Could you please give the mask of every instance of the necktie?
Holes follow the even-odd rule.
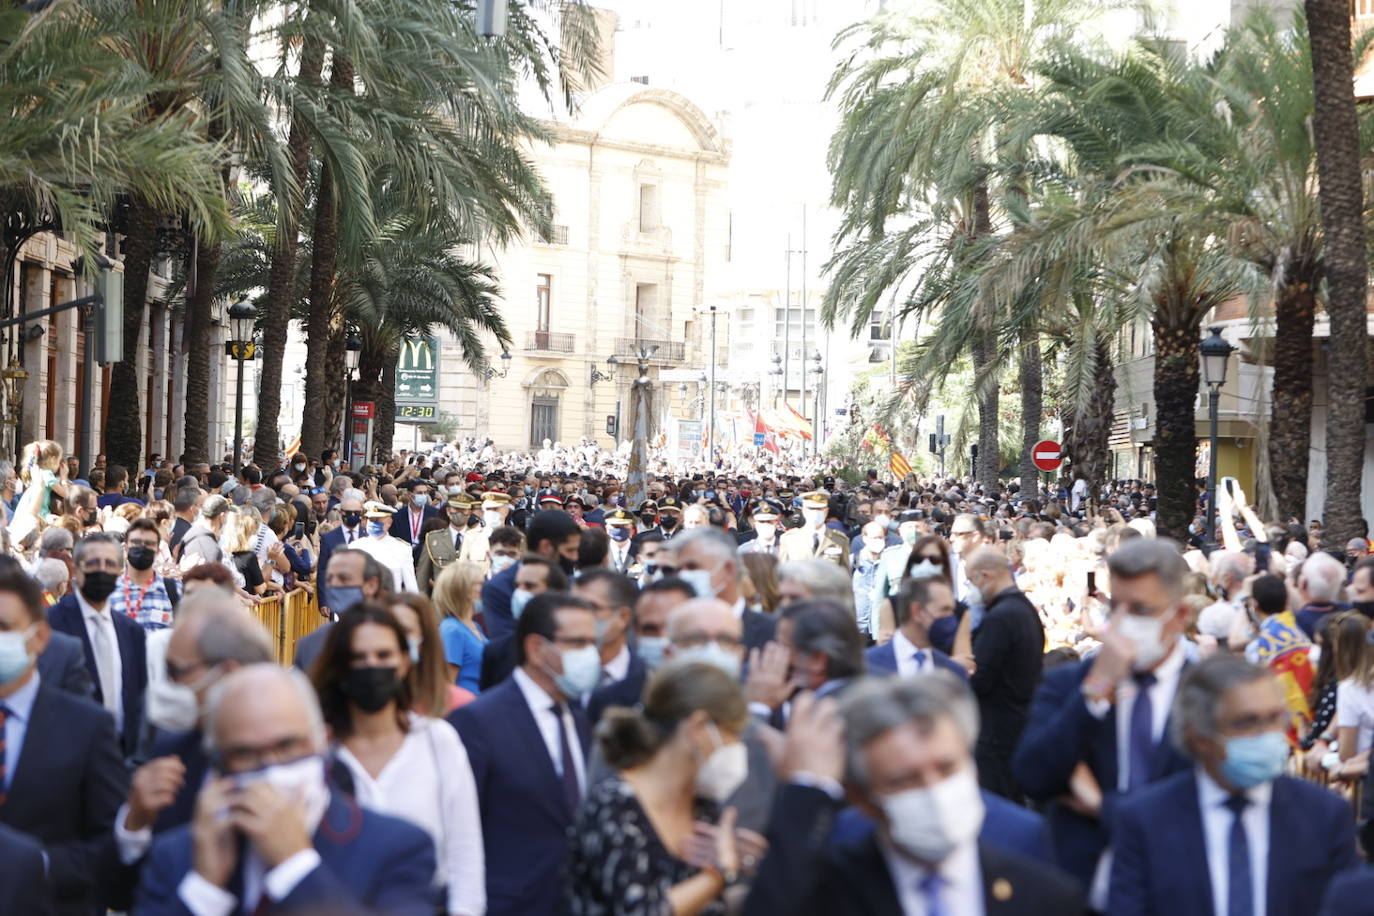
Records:
[[[919,673],[925,666],[926,662],[926,654],[923,650],[918,650],[911,656],[915,662],[916,669]]]
[[[812,550],[813,554],[819,553],[821,539],[821,535],[818,533],[813,536],[813,548]]]
[[[119,718],[119,699],[114,688],[114,674],[117,661],[115,654],[113,634],[109,631],[113,628],[112,621],[107,614],[97,613],[94,617],[94,642],[93,647],[103,706]]]
[[[941,902],[941,889],[946,882],[938,873],[932,872],[920,880],[919,887],[926,906],[927,916],[948,916]]]
[[[351,544],[355,537],[355,533],[354,529],[345,528],[345,538],[346,544]]]
[[[552,708],[558,724],[561,762],[561,782],[565,798],[568,804],[570,813],[576,813],[580,799],[580,788],[564,717],[567,708],[562,704],[554,704]]]
[[[4,806],[9,778],[6,763],[6,731],[5,727],[8,711],[5,706],[0,705],[0,806]]]
[[[1153,709],[1149,689],[1157,681],[1153,674],[1146,672],[1134,675],[1137,688],[1129,725],[1129,757],[1128,790],[1133,790],[1148,784],[1150,763],[1154,748],[1153,735]]]
[[[1248,841],[1242,817],[1243,812],[1250,802],[1244,794],[1230,796],[1224,804],[1234,815],[1228,841],[1228,897],[1227,916],[1253,916],[1253,892]]]
[[[455,552],[459,550],[461,546],[461,532],[455,531],[454,534],[454,544]]]

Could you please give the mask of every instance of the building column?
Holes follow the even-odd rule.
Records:
[[[21,362],[28,376],[21,389],[21,427],[24,439],[31,440],[47,437],[48,432],[45,427],[47,399],[46,395],[48,374],[47,359],[47,333],[35,340],[28,337],[30,327],[46,328],[46,321],[41,320],[16,327],[10,331],[18,336]],[[52,305],[51,296],[52,273],[49,267],[31,261],[22,272],[26,281],[23,299],[25,313],[42,310]],[[14,454],[16,458],[25,442],[15,441]]]

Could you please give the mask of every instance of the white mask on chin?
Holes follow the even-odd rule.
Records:
[[[1158,616],[1146,615],[1125,614],[1117,623],[1118,632],[1131,641],[1135,651],[1135,655],[1132,665],[1133,669],[1138,672],[1152,669],[1166,653],[1167,647],[1163,641],[1164,618]]]

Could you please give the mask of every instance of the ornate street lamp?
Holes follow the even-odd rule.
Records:
[[[823,360],[821,353],[817,349],[810,358],[814,364],[808,371],[816,377],[815,384],[813,419],[813,456],[818,454],[820,441],[822,433],[821,400],[823,384],[823,377],[825,370],[822,364]]]
[[[494,378],[505,378],[508,374],[513,356],[507,351],[503,350],[500,356],[503,367],[501,371],[497,372],[495,368],[489,365],[482,371],[485,381],[489,382]]]
[[[1216,499],[1219,393],[1225,382],[1229,359],[1235,348],[1221,336],[1221,328],[1213,326],[1210,330],[1209,336],[1201,342],[1200,347],[1203,379],[1209,389],[1209,463],[1204,552],[1209,554],[1216,549],[1216,526],[1217,522]]]
[[[7,407],[7,413],[6,424],[17,427],[19,420],[19,397],[23,387],[23,383],[28,379],[29,375],[16,358],[12,357],[6,369],[0,370],[0,379],[3,383]]]
[[[230,355],[237,361],[235,427],[233,461],[236,468],[240,466],[242,459],[242,442],[244,363],[254,357],[254,345],[252,339],[256,314],[255,308],[247,302],[247,295],[241,295],[227,311],[232,338],[229,344]]]

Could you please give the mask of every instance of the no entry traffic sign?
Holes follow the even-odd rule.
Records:
[[[1058,469],[1061,465],[1063,460],[1061,444],[1052,440],[1041,440],[1034,445],[1031,452],[1031,457],[1035,466],[1042,471],[1050,472]]]

